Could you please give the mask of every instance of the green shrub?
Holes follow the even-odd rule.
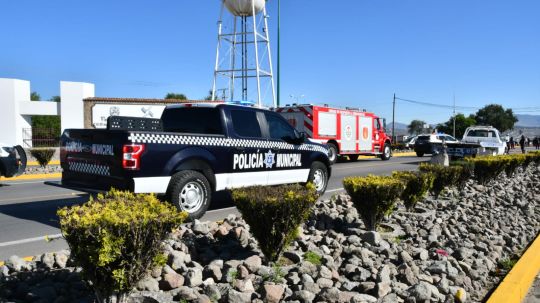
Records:
[[[461,167],[461,169],[458,169],[457,174],[455,181],[455,185],[460,189],[463,189],[465,185],[468,180],[473,178],[474,170],[474,162],[462,160],[458,160],[460,161],[454,161],[450,162],[450,166],[453,167]]]
[[[419,166],[419,170],[424,173],[429,173],[433,175],[434,179],[432,189],[433,194],[438,197],[445,188],[449,186],[456,185],[457,180],[458,180],[463,172],[463,168],[459,166],[445,166],[437,164],[421,163]]]
[[[427,173],[422,173],[410,171],[394,171],[392,176],[402,181],[404,185],[404,189],[401,195],[401,198],[404,203],[405,207],[409,210],[414,209],[417,202],[425,196],[428,191],[432,188],[434,179],[434,175]]]
[[[509,177],[509,178],[513,176],[517,168],[522,164],[525,159],[522,155],[504,155],[496,157],[501,161],[502,161],[503,168],[507,177]]]
[[[82,268],[84,277],[91,282],[100,301],[106,300],[112,296],[118,296],[120,301],[124,299],[128,293],[144,275],[146,271],[157,265],[162,264],[164,259],[161,253],[161,244],[171,230],[181,224],[187,217],[187,212],[179,213],[173,205],[161,202],[153,195],[136,194],[113,190],[107,193],[99,195],[85,204],[62,208],[58,212],[62,233],[71,250],[71,256],[76,264]]]
[[[396,200],[400,197],[404,187],[403,183],[399,180],[395,178],[386,176],[378,176],[370,175],[366,177],[348,177],[343,179],[344,187],[349,195],[362,218],[367,229],[371,230],[375,230],[383,218],[383,217],[391,214],[395,207]]]
[[[496,178],[499,174],[505,170],[506,162],[503,158],[499,157],[487,156],[483,156],[467,160],[474,162],[474,178],[481,184],[485,185],[490,181]]]
[[[309,262],[315,265],[321,265],[322,263],[322,257],[316,253],[312,251],[307,251],[304,255],[304,259]]]
[[[393,143],[391,146],[392,150],[401,151],[406,149],[406,147],[404,143]]]
[[[538,150],[534,151],[532,151],[526,154],[527,156],[531,157],[533,161],[536,165],[540,165],[540,151]]]
[[[48,165],[54,155],[55,151],[55,149],[32,149],[31,148],[30,153],[37,161],[41,167],[44,167]]]
[[[307,219],[318,197],[314,186],[311,183],[304,187],[298,184],[292,185],[284,185],[272,187],[262,186],[258,186],[236,189],[232,190],[232,199],[250,228],[251,233],[259,243],[259,247],[269,262],[273,262],[277,261],[284,250],[294,239],[297,235],[299,226]]]

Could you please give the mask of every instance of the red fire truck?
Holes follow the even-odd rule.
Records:
[[[347,155],[350,160],[356,161],[360,155],[374,155],[379,157],[383,160],[388,160],[392,156],[391,147],[391,139],[385,132],[385,121],[376,116],[375,114],[352,108],[343,109],[326,106],[319,106],[308,104],[292,105],[276,108],[276,111],[280,113],[293,126],[299,131],[306,133],[307,137],[316,142],[320,143],[327,144],[330,150],[329,159],[333,164],[337,159],[338,155]]]

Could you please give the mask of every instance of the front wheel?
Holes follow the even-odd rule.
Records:
[[[422,152],[416,152],[417,157],[423,157],[424,153]]]
[[[176,173],[171,179],[169,187],[170,197],[171,202],[181,211],[185,211],[189,214],[189,219],[192,220],[202,217],[210,205],[211,197],[211,187],[206,177],[202,174],[196,171],[187,170]]]
[[[328,183],[328,170],[326,166],[321,162],[314,162],[311,167],[311,169],[309,175],[308,181],[314,184],[316,190],[319,195],[323,195],[327,187]]]
[[[392,156],[391,149],[390,145],[387,143],[384,144],[383,152],[381,156],[381,159],[384,160],[389,160],[391,157]]]

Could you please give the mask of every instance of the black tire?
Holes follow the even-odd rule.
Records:
[[[423,157],[424,155],[424,153],[422,152],[416,152],[417,157]]]
[[[314,184],[316,188],[319,195],[323,195],[327,187],[329,178],[328,174],[328,170],[326,166],[326,165],[321,162],[315,161],[312,165],[310,171],[308,179],[308,181]],[[321,182],[323,183],[318,183]]]
[[[359,155],[348,155],[349,161],[354,162],[355,162],[359,159]]]
[[[391,146],[387,143],[385,143],[383,149],[383,153],[381,154],[381,158],[384,162],[385,161],[390,159],[392,155]]]
[[[211,202],[212,190],[209,182],[205,176],[197,171],[185,170],[177,173],[172,177],[169,186],[169,197],[171,202],[181,211],[186,211],[189,215],[188,219],[191,220],[197,219],[203,216],[207,210]],[[189,201],[194,199],[196,201]]]
[[[338,149],[336,145],[332,143],[327,143],[329,151],[328,157],[331,165],[335,163],[336,163],[338,156]]]

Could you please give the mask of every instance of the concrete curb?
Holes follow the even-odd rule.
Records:
[[[28,256],[30,257],[23,257],[22,259],[29,262],[30,261],[31,261],[35,258],[32,256]],[[1,266],[5,265],[5,261],[0,261],[0,266]]]
[[[48,174],[35,174],[23,175],[11,178],[8,178],[0,177],[0,181],[10,181],[29,180],[48,179],[57,178],[61,178],[62,174],[60,173],[52,173]]]
[[[27,164],[27,166],[40,166],[38,162],[36,161],[28,161]],[[60,165],[60,161],[58,160],[53,160],[49,162],[48,165]]]
[[[487,303],[510,303],[514,302],[519,303],[526,297],[534,279],[540,270],[540,235],[538,235],[534,241],[510,271],[492,294],[487,301]]]

